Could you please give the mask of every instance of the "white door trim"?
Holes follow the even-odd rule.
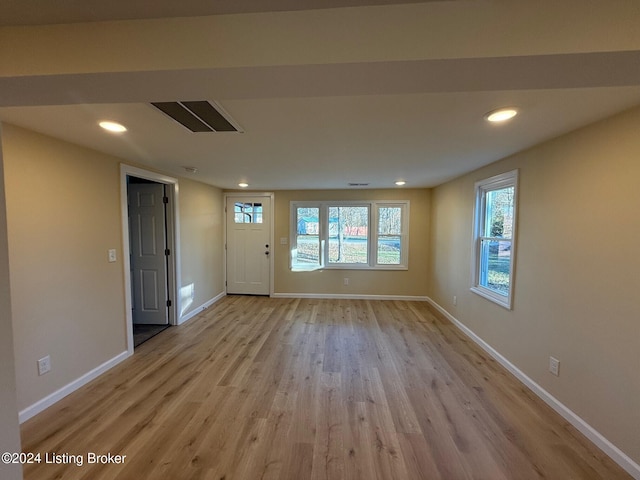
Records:
[[[167,195],[170,200],[170,206],[167,210],[167,244],[171,251],[168,264],[168,276],[169,292],[172,302],[169,312],[169,325],[176,325],[180,324],[180,304],[179,287],[177,279],[181,278],[180,273],[180,255],[178,201],[179,186],[176,178],[124,164],[120,164],[121,198],[122,242],[122,256],[124,268],[125,308],[127,336],[126,341],[128,354],[133,354],[134,347],[131,288],[129,233],[127,187],[127,176],[132,176],[150,180],[167,185]]]
[[[270,224],[269,233],[269,245],[271,245],[271,253],[269,256],[269,296],[273,298],[274,292],[274,259],[276,251],[274,240],[274,211],[275,209],[274,192],[257,192],[250,191],[246,192],[228,192],[224,193],[223,207],[223,212],[224,258],[223,264],[225,284],[225,294],[227,294],[227,216],[228,212],[225,212],[228,197],[266,197],[270,198],[271,205],[269,217]]]

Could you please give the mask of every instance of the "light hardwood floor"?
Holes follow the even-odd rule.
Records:
[[[171,328],[142,345],[131,358],[23,425],[23,452],[82,454],[84,466],[47,464],[25,466],[25,479],[123,479],[290,480],[459,479],[517,480],[536,479],[630,479],[628,475],[454,327],[421,302],[386,301],[283,299],[228,296],[183,326]],[[127,455],[124,464],[86,465],[87,452]]]

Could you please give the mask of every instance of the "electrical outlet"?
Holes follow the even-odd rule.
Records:
[[[456,306],[457,306],[457,296],[454,295],[453,298],[453,305]]]
[[[553,375],[558,376],[559,376],[559,372],[560,362],[559,360],[551,356],[549,358],[549,370]]]
[[[109,263],[113,263],[116,262],[117,259],[116,254],[116,250],[114,249],[109,249],[108,252],[108,261]]]
[[[345,277],[343,280],[343,282],[345,286],[348,285],[349,285],[349,278]]]
[[[38,373],[40,376],[43,375],[51,370],[51,360],[49,355],[47,355],[37,361],[38,367]]]

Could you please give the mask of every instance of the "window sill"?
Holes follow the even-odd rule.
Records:
[[[373,267],[369,266],[351,265],[336,265],[324,266],[317,265],[313,266],[293,266],[289,268],[293,272],[305,272],[321,270],[354,270],[377,271],[407,271],[408,267],[403,265],[383,266],[377,266]]]
[[[511,297],[507,297],[497,294],[490,290],[483,287],[471,287],[471,291],[476,294],[508,310],[512,310],[512,304]]]

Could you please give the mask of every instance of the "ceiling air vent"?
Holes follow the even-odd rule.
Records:
[[[158,109],[191,131],[194,132],[244,132],[219,105],[211,103],[207,101],[182,101],[180,102],[155,102],[150,104]]]
[[[363,183],[349,182],[348,185],[350,187],[364,187],[369,186],[369,183]]]

